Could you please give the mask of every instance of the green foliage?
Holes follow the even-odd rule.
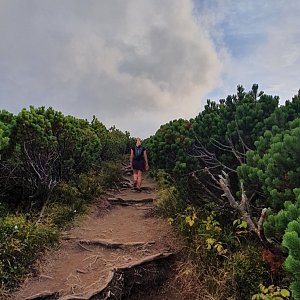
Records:
[[[0,179],[0,188],[2,192],[0,199],[15,206],[20,206],[24,209],[28,208],[39,209],[49,197],[57,184],[62,181],[76,180],[80,175],[94,170],[98,171],[101,163],[107,160],[113,160],[127,151],[130,140],[129,133],[123,133],[114,127],[109,130],[95,118],[90,122],[70,116],[65,116],[60,112],[55,111],[51,107],[47,109],[43,107],[35,108],[31,106],[29,110],[24,109],[16,116],[4,111],[0,111],[0,152],[2,160],[0,164],[0,170],[3,175]],[[82,181],[82,178],[77,180]]]
[[[81,198],[77,198],[73,200],[71,204],[68,204],[56,202],[51,203],[47,209],[45,213],[46,214],[45,218],[49,220],[53,225],[60,229],[65,229],[69,227],[72,223],[77,215],[84,213],[86,210],[86,201]]]
[[[274,125],[270,130],[265,131],[264,135],[259,138],[255,144],[256,149],[252,151],[247,151],[247,163],[238,168],[239,177],[243,180],[248,189],[249,193],[256,191],[261,191],[265,197],[264,201],[257,201],[257,205],[271,206],[266,219],[264,225],[264,230],[267,237],[275,239],[281,242],[288,252],[288,256],[284,263],[285,269],[293,275],[293,281],[290,287],[294,299],[300,299],[300,278],[299,274],[300,260],[300,241],[299,237],[300,231],[299,225],[300,205],[300,146],[299,142],[300,140],[299,97],[295,97],[292,102],[288,102],[284,108],[278,109],[270,118],[277,119],[279,127]],[[276,288],[272,293],[262,294],[256,294],[254,299],[285,299]],[[269,123],[270,119],[265,122]],[[289,124],[286,120],[290,120]]]
[[[7,146],[9,141],[9,136],[8,138],[6,131],[7,133],[7,128],[0,120],[0,151]]]
[[[294,193],[296,198],[296,202],[294,204],[290,201],[286,201],[284,204],[284,208],[277,213],[275,213],[271,211],[269,212],[268,217],[265,223],[264,224],[264,229],[266,236],[275,238],[280,241],[281,241],[284,233],[289,223],[294,220],[297,220],[300,214],[300,189],[294,189]]]
[[[5,203],[0,202],[0,218],[5,217],[7,214],[8,216],[9,210],[9,208],[7,204]]]
[[[190,136],[190,133],[192,129],[192,125],[190,121],[180,119],[172,121],[167,124],[161,126],[154,136],[150,138],[146,141],[146,147],[148,151],[151,164],[154,168],[159,169],[163,169],[168,172],[174,172],[180,174],[188,170],[187,166],[192,164],[194,160],[185,153],[189,148],[193,141]]]
[[[252,295],[260,282],[265,282],[268,274],[267,267],[260,254],[261,247],[256,242],[252,241],[252,237],[248,235],[247,238],[241,238],[241,234],[245,232],[245,225],[242,220],[235,220],[234,226],[237,230],[236,232],[230,224],[226,224],[224,228],[218,219],[222,219],[221,213],[214,211],[208,213],[189,205],[183,210],[179,210],[179,206],[173,208],[178,211],[175,215],[172,209],[173,216],[168,219],[169,223],[176,226],[187,240],[190,249],[194,254],[194,263],[198,265],[197,268],[209,286],[204,287],[212,294],[215,293],[210,289],[220,289],[220,285],[224,285],[222,295],[223,299],[238,299],[242,300],[247,299]],[[215,279],[211,278],[211,270],[212,268],[223,274],[222,282],[215,286]],[[164,211],[169,212],[167,206]],[[164,194],[167,191],[163,190]]]
[[[17,282],[18,278],[24,274],[32,264],[40,253],[46,246],[53,245],[57,240],[58,234],[56,230],[50,227],[45,226],[41,224],[36,224],[26,220],[25,216],[21,215],[9,215],[0,219],[0,283],[9,287],[13,287]]]
[[[104,192],[105,188],[114,187],[121,178],[119,163],[117,162],[110,161],[108,162],[103,162],[99,170],[92,170],[87,173],[83,173],[78,176],[74,182],[62,182],[57,185],[51,197],[51,201],[46,210],[46,216],[50,221],[52,223],[60,228],[64,228],[72,222],[77,215],[86,211],[88,202],[99,196]]]
[[[285,269],[292,274],[293,280],[290,286],[290,289],[292,292],[293,299],[297,300],[300,299],[300,214],[297,219],[290,222],[287,227],[286,231],[283,237],[283,246],[287,248],[289,252],[289,254],[284,263]]]
[[[175,181],[180,194],[187,193],[190,202],[194,205],[202,206],[212,197],[207,188],[212,184],[210,177],[199,171],[205,167],[210,167],[212,172],[217,176],[226,165],[230,171],[231,186],[234,193],[239,192],[238,179],[234,172],[240,164],[244,154],[249,148],[253,148],[255,142],[270,126],[275,124],[276,120],[268,118],[278,109],[279,97],[273,97],[258,91],[258,86],[254,84],[252,89],[249,93],[245,92],[242,86],[238,86],[237,94],[228,96],[226,100],[222,99],[218,103],[208,100],[203,111],[193,119],[188,121],[181,119],[172,121],[160,127],[156,134],[147,140],[147,147],[152,165],[158,169],[162,169],[171,174]],[[212,188],[212,192],[218,197],[218,191]],[[264,123],[267,118],[268,124]]]
[[[52,202],[61,202],[67,204],[72,204],[73,201],[82,197],[82,193],[79,190],[75,185],[75,184],[71,182],[67,182],[61,181],[56,187],[51,197]]]
[[[233,299],[240,300],[249,299],[251,295],[255,292],[256,288],[260,282],[270,283],[266,264],[262,260],[260,253],[261,246],[251,239],[239,239],[239,237],[232,237],[233,232],[233,228],[223,228],[217,219],[219,216],[217,212],[213,212],[205,216],[198,210],[192,207],[188,207],[182,214],[178,214],[177,218],[172,220],[172,224],[176,224],[189,242],[190,248],[194,253],[194,263],[198,265],[198,270],[201,274],[202,281],[205,277],[206,286],[202,289],[209,290],[209,294],[213,294],[223,286],[220,299]],[[219,273],[224,275],[216,282],[215,278]],[[211,275],[211,270],[215,271]]]
[[[3,150],[9,143],[9,139],[11,132],[11,128],[13,127],[15,120],[14,115],[4,110],[0,110],[0,154],[2,154]]]
[[[97,197],[101,195],[105,189],[109,188],[113,188],[122,180],[122,176],[119,161],[106,161],[101,163],[99,167],[86,173],[80,174],[76,180],[76,186],[81,195],[85,199],[92,199]]]
[[[90,199],[90,200],[96,197],[97,197],[103,193],[104,184],[103,183],[103,178],[94,170],[92,170],[87,173],[84,173],[80,174],[76,180],[76,186],[82,197],[87,200]]]
[[[249,242],[251,243],[245,243],[240,249],[240,251],[236,251],[231,255],[226,263],[227,265],[226,269],[229,269],[232,274],[232,278],[235,284],[235,291],[237,299],[249,299],[249,296],[253,294],[260,282],[268,280],[268,275],[266,266],[263,262],[260,255],[259,250],[258,252],[259,247],[257,244]]]
[[[158,198],[155,204],[159,209],[164,216],[167,216],[173,218],[175,217],[178,210],[178,201],[179,203],[178,197],[178,193],[177,189],[173,186],[168,186],[170,187],[165,187],[160,189]]]
[[[199,226],[200,221],[198,217],[199,213],[194,206],[188,206],[181,212],[177,212],[177,213],[174,219],[174,223],[181,232],[185,238],[186,238],[189,243],[193,244],[194,239],[197,234]]]
[[[116,160],[112,161],[106,161],[102,163],[99,171],[98,172],[98,176],[100,176],[102,184],[103,187],[108,188],[114,188],[122,179],[122,174],[120,166],[120,162],[119,160]]]
[[[252,296],[251,300],[281,300],[290,299],[290,294],[289,290],[285,289],[281,289],[281,288],[277,286],[271,285],[269,287],[265,287],[263,284],[259,284],[260,293]]]
[[[157,200],[156,200],[155,204],[158,208],[159,209],[161,214],[167,217],[170,217],[170,223],[172,223],[174,218],[176,218],[177,213],[181,210],[180,208],[184,207],[184,206],[180,200],[179,194],[177,188],[173,185],[169,176],[165,171],[161,170],[159,170],[157,174],[157,178],[159,187],[159,191]]]
[[[260,185],[262,190],[267,197],[267,205],[270,205],[276,212],[282,208],[285,201],[295,201],[293,189],[299,187],[300,169],[300,119],[296,119],[288,125],[290,128],[282,132],[278,133],[278,127],[273,127],[273,132],[267,130],[264,134],[256,143],[257,150],[247,152],[247,163],[238,168],[239,177],[244,180],[246,185],[249,187],[255,187],[252,189],[259,189]]]

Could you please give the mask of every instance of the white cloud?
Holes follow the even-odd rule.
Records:
[[[161,124],[174,118],[194,116],[202,106],[201,99],[214,87],[220,71],[221,64],[215,49],[205,30],[200,26],[194,15],[192,2],[184,0],[128,1],[117,0],[111,1],[60,1],[56,0],[34,1],[2,1],[0,3],[0,38],[0,95],[1,107],[16,112],[29,104],[51,106],[68,114],[89,118],[94,114],[108,125],[114,124],[124,130],[128,130],[135,135],[146,136],[153,133]]]

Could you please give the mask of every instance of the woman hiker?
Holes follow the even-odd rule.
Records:
[[[133,186],[137,191],[141,192],[142,174],[144,171],[148,171],[149,168],[147,155],[146,150],[141,144],[141,140],[140,138],[136,138],[136,145],[130,149],[130,163],[133,170]]]

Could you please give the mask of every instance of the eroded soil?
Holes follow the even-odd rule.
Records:
[[[154,203],[157,196],[155,183],[148,178],[143,183],[145,188],[141,193],[126,189],[102,199],[95,203],[90,213],[85,216],[78,226],[63,234],[59,246],[56,250],[51,250],[46,253],[39,264],[37,275],[28,277],[17,292],[11,296],[11,299],[21,300],[28,299],[43,299],[33,295],[52,295],[51,297],[45,296],[45,299],[78,299],[102,299],[89,296],[91,292],[105,287],[112,270],[122,267],[133,265],[137,262],[159,254],[176,253],[181,248],[181,244],[172,229],[164,219],[153,216],[153,199]],[[156,299],[175,299],[175,295],[165,295],[163,287],[158,293],[163,294]],[[128,295],[126,299],[138,299],[138,293],[132,296]],[[112,294],[107,294],[106,299],[114,299]],[[146,298],[144,291],[140,291],[141,297]],[[107,204],[107,212],[99,211],[99,206],[103,211]]]

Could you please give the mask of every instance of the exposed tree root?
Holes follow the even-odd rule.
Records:
[[[25,300],[51,300],[58,299],[58,297],[59,293],[57,292],[44,291],[44,292],[39,293],[26,298]]]
[[[94,251],[90,249],[81,244],[81,242],[78,243],[80,247],[87,251],[93,252]]]
[[[50,276],[42,274],[41,275],[40,273],[39,278],[42,278],[54,280],[54,278]]]
[[[153,203],[153,198],[146,198],[139,200],[135,200],[125,199],[118,197],[116,198],[109,198],[107,199],[110,204],[115,205],[120,205],[127,206],[141,204],[146,204]]]
[[[54,299],[63,300],[105,300],[109,299],[114,300],[119,300],[123,297],[128,296],[137,288],[148,288],[160,284],[165,277],[169,268],[170,260],[173,255],[172,253],[160,253],[158,254],[149,256],[137,261],[111,270],[105,283],[95,289],[89,291],[84,294],[70,295],[59,297],[57,293],[45,292],[26,298],[26,300],[50,300]],[[95,282],[92,286],[98,284]]]
[[[90,240],[82,239],[78,241],[79,245],[85,249],[85,250],[92,251],[92,250],[85,247],[82,244],[97,246],[103,247],[111,249],[121,249],[139,246],[145,246],[155,244],[155,241],[139,242],[131,242],[127,243],[115,242],[107,240],[102,240],[98,239]]]

